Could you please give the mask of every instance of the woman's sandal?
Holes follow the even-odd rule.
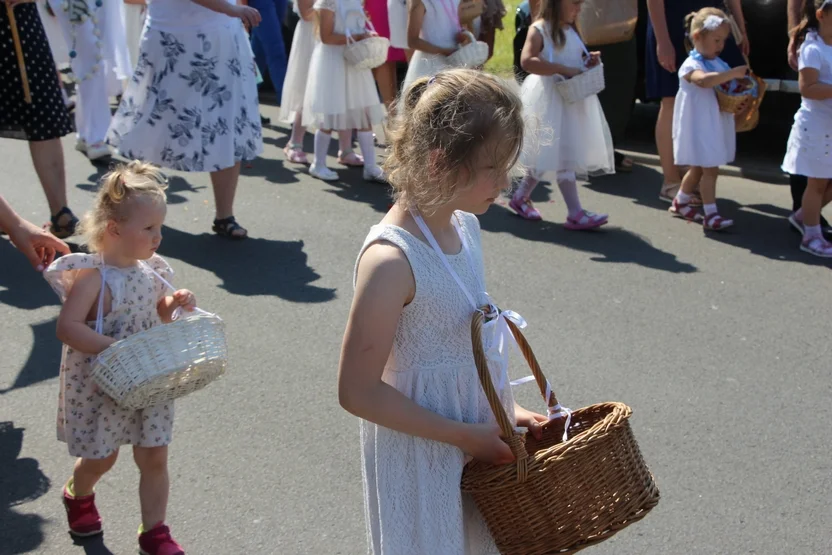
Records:
[[[691,202],[685,203],[679,202],[677,198],[673,198],[671,207],[669,208],[669,212],[676,216],[689,221],[700,223],[704,219],[698,208],[696,208]]]
[[[215,219],[213,223],[212,230],[218,235],[233,240],[242,240],[247,238],[248,234],[247,230],[238,224],[234,216],[222,219]],[[234,233],[239,231],[243,233]]]
[[[634,165],[634,160],[617,151],[614,151],[614,155],[615,171],[618,173],[632,173]]]
[[[56,237],[60,239],[66,239],[74,235],[80,221],[68,207],[63,207],[59,212],[50,218],[49,231]],[[63,224],[60,223],[62,219],[66,220]],[[68,221],[65,217],[69,217]]]
[[[734,225],[734,221],[732,220],[721,217],[718,213],[714,213],[709,216],[706,216],[703,222],[703,227],[705,230],[720,231],[724,230]]]

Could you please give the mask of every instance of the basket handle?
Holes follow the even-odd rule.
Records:
[[[499,395],[494,386],[484,350],[482,340],[482,331],[485,319],[485,309],[476,310],[472,318],[471,327],[472,346],[474,358],[478,373],[479,380],[502,433],[504,439],[508,444],[516,458],[518,482],[524,482],[527,476],[528,454],[521,436],[515,432],[514,426],[503,408]],[[517,325],[507,317],[505,320],[527,362],[538,385],[540,392],[547,404],[550,419],[562,410],[554,392],[544,375],[536,358],[529,344]]]
[[[150,271],[169,289],[176,292],[176,288],[170,283],[166,280],[148,264],[145,262],[143,262]],[[181,306],[175,309],[171,319],[176,320],[180,316],[182,311]],[[194,306],[193,311],[210,316],[215,315],[204,310]]]

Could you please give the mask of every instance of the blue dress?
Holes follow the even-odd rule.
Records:
[[[679,79],[676,72],[669,72],[660,66],[656,52],[657,42],[652,22],[648,19],[647,35],[645,55],[646,97],[652,100],[676,96],[679,88]],[[669,35],[675,50],[677,68],[681,67],[688,56],[684,43],[685,36],[684,19],[690,13],[708,7],[714,7],[725,11],[725,6],[723,0],[665,0],[665,13]],[[732,67],[746,64],[740,51],[732,36],[730,36],[720,57]]]

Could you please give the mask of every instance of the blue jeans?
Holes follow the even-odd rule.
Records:
[[[249,6],[258,10],[262,19],[260,25],[252,30],[252,46],[255,56],[255,60],[261,70],[266,67],[279,102],[282,97],[282,89],[287,67],[287,56],[282,29],[288,6],[288,0],[249,0]]]

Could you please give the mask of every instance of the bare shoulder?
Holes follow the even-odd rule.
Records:
[[[410,264],[407,257],[401,249],[390,242],[379,240],[368,247],[364,252],[358,264],[356,283],[356,292],[359,293],[365,290],[373,295],[388,298],[402,298],[404,305],[411,301],[415,292],[415,281]]]
[[[84,268],[78,270],[76,277],[71,286],[70,292],[96,292],[100,291],[101,283],[101,274],[99,270],[95,268]]]

